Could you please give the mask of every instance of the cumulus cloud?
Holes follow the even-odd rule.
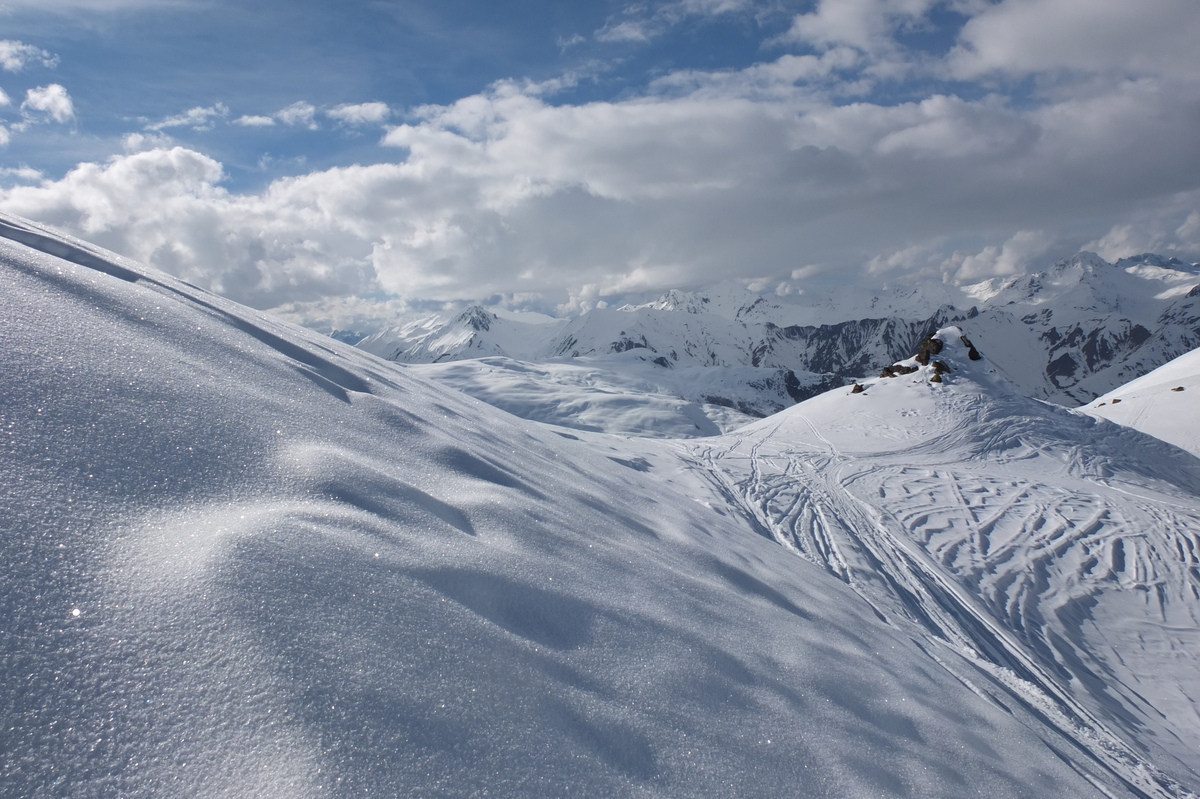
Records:
[[[342,104],[324,112],[327,116],[345,125],[351,126],[380,125],[387,121],[391,114],[391,110],[387,104],[382,102],[370,102],[359,104]]]
[[[890,49],[895,29],[910,25],[924,17],[937,0],[821,0],[814,11],[795,16],[786,38],[822,47],[849,46],[868,52]]]
[[[29,89],[26,94],[26,98],[21,107],[27,118],[47,118],[59,123],[65,123],[73,119],[75,115],[73,101],[65,88],[58,84],[51,84],[47,86]]]
[[[305,127],[314,131],[318,127],[315,121],[316,107],[305,101],[298,101],[277,112],[274,118],[285,125]]]
[[[1000,245],[989,245],[977,253],[956,252],[942,263],[942,270],[954,283],[967,284],[989,278],[1023,274],[1036,257],[1043,255],[1056,242],[1054,237],[1041,230],[1021,230]]]
[[[126,253],[201,285],[261,308],[288,302],[364,293],[377,288],[369,264],[372,226],[341,218],[342,213],[353,213],[355,200],[337,192],[352,188],[369,188],[338,170],[295,183],[279,181],[259,196],[234,196],[222,189],[223,169],[214,159],[178,146],[114,157],[105,164],[81,164],[59,180],[11,188],[0,193],[0,203],[9,210],[78,233],[103,246]]]
[[[53,68],[58,64],[58,58],[49,52],[35,46],[12,40],[0,40],[0,69],[10,72],[19,72],[31,64],[39,64],[46,67]]]
[[[1017,110],[994,98],[969,101],[947,95],[891,106],[860,102],[842,106],[744,96],[740,91],[555,106],[511,83],[445,106],[426,106],[385,135],[403,161],[318,172],[275,182],[258,194],[234,195],[222,190],[220,164],[182,148],[156,149],[77,168],[61,180],[7,190],[0,198],[4,209],[50,222],[258,306],[382,290],[404,296],[448,300],[544,290],[566,297],[596,297],[722,279],[747,269],[752,276],[791,275],[809,263],[890,271],[941,266],[951,280],[971,280],[1018,271],[1055,241],[1049,228],[1092,225],[1099,235],[1132,206],[1162,206],[1200,176],[1200,160],[1185,124],[1200,108],[1135,82],[1117,87],[1111,96]],[[977,248],[946,252],[947,240],[981,242]],[[1188,208],[1174,209],[1181,226]]]
[[[811,51],[782,54],[744,69],[676,72],[651,82],[640,96],[578,104],[553,104],[552,85],[505,81],[455,102],[409,109],[381,140],[395,162],[326,170],[275,181],[260,191],[238,195],[224,190],[219,162],[149,135],[105,164],[83,164],[60,179],[0,190],[0,207],[56,225],[261,308],[287,304],[298,314],[324,298],[390,293],[404,302],[460,300],[542,292],[566,307],[589,307],[621,294],[742,277],[803,292],[807,283],[867,274],[892,280],[918,271],[963,283],[1020,272],[1051,254],[1089,244],[1105,255],[1145,243],[1186,254],[1200,248],[1200,152],[1194,142],[1200,111],[1200,67],[1122,72],[1120,52],[1091,62],[1069,52],[1042,69],[1071,69],[1083,88],[1007,98],[998,79],[990,93],[936,80],[932,70],[897,99],[848,92],[931,7],[928,0],[849,0],[842,5],[824,2],[794,20],[792,31]],[[1001,48],[1004,15],[1068,8],[1067,0],[961,1],[958,10],[975,16],[943,69],[1018,76],[1021,57]],[[267,117],[239,117],[235,123],[316,127],[319,116],[346,124],[386,124],[392,110],[382,103],[344,105],[323,111],[302,101]],[[741,3],[697,2],[669,4],[678,13],[733,13]],[[193,124],[224,117],[216,106],[180,116]]]
[[[1123,0],[1003,0],[982,10],[968,21],[948,62],[957,77],[968,79],[994,72],[1023,76],[1043,71],[1068,70],[1123,76],[1144,75],[1172,76],[1195,81],[1200,70],[1193,54],[1200,31],[1200,18],[1194,0],[1143,0],[1134,4]]]

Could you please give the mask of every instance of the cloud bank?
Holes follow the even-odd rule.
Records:
[[[1108,0],[1005,0],[992,4],[927,0],[826,2],[792,19],[779,53],[743,70],[681,71],[660,75],[640,93],[606,101],[556,104],[546,85],[506,80],[455,102],[397,112],[382,103],[346,104],[322,111],[309,103],[233,120],[240,126],[316,126],[320,115],[347,126],[387,124],[380,163],[324,170],[275,181],[257,193],[233,194],[222,187],[223,165],[193,148],[161,146],[80,165],[61,178],[0,192],[0,207],[74,232],[260,308],[375,294],[435,302],[537,294],[571,309],[607,296],[732,278],[789,281],[796,275],[862,274],[879,281],[921,271],[961,282],[1020,272],[1039,259],[1090,244],[1109,258],[1151,248],[1200,258],[1200,62],[1191,46],[1200,30],[1193,0],[1149,0],[1132,13],[1127,3]],[[938,8],[962,21],[941,52],[915,50],[902,42]],[[749,3],[724,3],[672,4],[670,14],[744,12]],[[179,124],[204,123],[229,112],[218,106],[188,112]],[[624,22],[640,22],[649,37],[665,12],[609,23],[608,37]]]

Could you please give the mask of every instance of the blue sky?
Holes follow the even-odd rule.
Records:
[[[564,314],[646,292],[731,279],[786,294],[836,279],[881,284],[923,274],[959,284],[1022,272],[1086,246],[1109,258],[1151,250],[1200,259],[1200,55],[1200,7],[1192,0],[683,0],[590,3],[368,0],[236,3],[219,0],[5,0],[0,8],[0,208],[46,222],[258,307],[273,308],[313,325],[370,327],[414,309],[479,300]]]

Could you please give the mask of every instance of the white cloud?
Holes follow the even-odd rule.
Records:
[[[127,153],[133,153],[156,149],[165,149],[174,145],[174,141],[169,135],[159,132],[144,133],[136,132],[127,134],[122,139],[123,150]]]
[[[347,126],[381,125],[391,116],[391,110],[385,102],[369,102],[360,104],[346,104],[340,105],[326,111],[325,115]]]
[[[11,135],[8,129],[4,126],[0,124],[0,147],[5,146],[9,143],[11,139]]]
[[[29,89],[21,108],[27,117],[45,116],[59,123],[66,123],[74,118],[74,106],[71,98],[66,89],[58,84],[51,84],[47,86]]]
[[[783,100],[798,99],[797,85],[816,87],[816,91],[829,91],[836,76],[860,64],[860,55],[852,48],[838,47],[818,55],[800,55],[786,54],[773,61],[756,64],[744,69],[715,71],[686,70],[674,72],[656,79],[650,85],[650,90],[658,94],[685,94],[694,97],[710,96],[715,97],[737,96],[746,98]]]
[[[1105,235],[1084,245],[1083,249],[1094,252],[1107,260],[1111,261],[1138,254],[1157,250],[1163,247],[1164,241],[1160,231],[1150,230],[1145,227],[1131,224],[1119,224],[1113,226]]]
[[[1194,259],[1200,259],[1200,210],[1192,210],[1184,221],[1176,230],[1175,235],[1181,244],[1181,248],[1190,253]]]
[[[58,58],[49,52],[37,47],[14,40],[0,40],[0,68],[10,72],[18,72],[33,63],[38,63],[43,66],[53,68],[58,64]]]
[[[146,130],[155,131],[160,131],[176,127],[185,127],[197,131],[211,130],[217,121],[226,118],[229,113],[228,107],[219,102],[211,106],[203,107],[194,107],[181,114],[169,117],[158,122],[146,125]]]
[[[976,253],[955,252],[942,263],[942,271],[949,281],[957,284],[964,285],[994,277],[1010,276],[1024,273],[1037,257],[1046,253],[1055,242],[1054,237],[1041,230],[1021,230],[1000,245],[990,245]]]
[[[291,126],[299,126],[314,130],[318,127],[315,121],[316,107],[305,101],[299,101],[277,112],[274,117],[282,123]]]
[[[911,25],[925,16],[938,0],[821,0],[814,11],[795,16],[790,30],[784,38],[821,47],[850,46],[866,52],[877,52],[891,49],[894,31],[898,28]]]
[[[0,107],[5,107],[11,105],[11,100],[9,96],[0,88]]]
[[[645,43],[661,35],[685,20],[698,17],[714,17],[748,11],[754,8],[754,0],[673,0],[672,2],[658,3],[651,7],[640,3],[624,7],[620,18],[610,20],[593,34],[597,41],[614,43]]]
[[[970,79],[993,72],[1022,76],[1044,71],[1073,70],[1121,76],[1146,75],[1172,76],[1192,81],[1200,79],[1200,63],[1195,56],[1195,42],[1200,39],[1200,19],[1195,0],[1003,0],[981,10],[962,30],[960,42],[949,62],[957,77]]]
[[[0,169],[0,175],[19,181],[28,183],[35,182],[40,182],[44,177],[40,171],[27,166],[21,166],[14,168],[4,168]]]
[[[1107,81],[1101,89],[1016,104],[997,94],[972,100],[945,92],[904,103],[842,102],[823,82],[873,62],[850,46],[832,46],[817,55],[787,55],[742,71],[682,73],[658,80],[647,95],[619,101],[553,105],[541,85],[504,82],[453,103],[410,110],[407,124],[390,126],[384,140],[399,162],[321,171],[273,182],[259,193],[231,194],[221,187],[221,165],[200,154],[151,142],[106,164],[82,164],[63,178],[0,192],[0,208],[54,224],[259,307],[384,291],[409,299],[456,300],[544,290],[564,303],[595,304],[611,294],[737,278],[794,277],[793,289],[859,268],[889,275],[939,269],[956,281],[1012,273],[1056,247],[1103,238],[1119,224],[1140,231],[1179,231],[1166,244],[1200,236],[1200,221],[1184,222],[1197,206],[1200,172],[1194,121],[1200,113],[1200,87],[1153,77]],[[274,116],[281,124],[316,125],[316,107],[300,102]],[[369,119],[364,105],[338,107],[347,119]]]
[[[275,119],[269,116],[253,115],[244,115],[233,120],[233,124],[249,127],[267,127],[275,125]]]

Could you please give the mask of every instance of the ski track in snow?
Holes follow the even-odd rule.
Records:
[[[1045,430],[1015,431],[1010,420],[989,424],[972,407],[972,398],[952,395],[925,411],[936,417],[931,438],[871,452],[843,452],[800,407],[779,415],[789,422],[762,423],[733,435],[694,443],[686,448],[700,468],[713,472],[726,493],[740,499],[776,541],[848,584],[886,619],[902,618],[974,657],[981,668],[1006,673],[1008,686],[1031,707],[1041,708],[1079,749],[1093,752],[1128,783],[1154,796],[1163,786],[1145,770],[1145,739],[1153,740],[1193,785],[1197,773],[1200,689],[1195,665],[1200,643],[1200,502],[1177,491],[1162,492],[1144,483],[1118,485],[1105,478],[1109,461],[1070,446],[1045,444]],[[904,432],[878,427],[875,439],[904,439]],[[1138,655],[1154,652],[1158,663]]]

